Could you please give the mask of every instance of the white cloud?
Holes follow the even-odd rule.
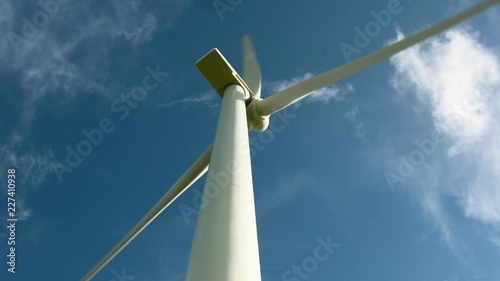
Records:
[[[406,88],[416,89],[416,93],[420,100],[431,104],[436,126],[455,139],[457,144],[449,150],[451,155],[456,155],[469,146],[479,141],[492,127],[493,115],[498,106],[494,104],[489,104],[500,84],[500,71],[498,57],[478,42],[479,34],[460,30],[454,30],[446,33],[444,38],[432,40],[428,43],[411,49],[391,59],[391,63],[397,68],[397,74],[392,80],[393,86],[400,91]]]
[[[500,226],[500,153],[500,58],[492,49],[481,43],[479,33],[468,28],[448,30],[444,35],[429,40],[422,44],[394,56],[390,61],[396,71],[390,82],[399,93],[415,94],[421,102],[429,106],[434,122],[434,126],[445,134],[453,143],[448,150],[448,159],[442,159],[460,166],[449,172],[452,183],[437,182],[438,193],[431,189],[422,197],[424,209],[435,218],[446,241],[453,242],[453,234],[449,226],[449,222],[440,206],[440,195],[450,194],[456,197],[466,217],[478,220],[489,225]],[[398,40],[404,37],[398,32]]]
[[[294,104],[298,106],[303,102],[313,103],[314,102],[318,102],[326,104],[332,101],[344,101],[347,95],[354,92],[354,86],[349,83],[344,86],[340,85],[335,85],[317,90],[315,91],[303,100]],[[284,80],[267,83],[264,86],[269,90],[271,95],[284,89],[288,88],[293,85],[308,79],[314,76],[312,73],[307,73],[302,76],[292,78],[288,80]]]

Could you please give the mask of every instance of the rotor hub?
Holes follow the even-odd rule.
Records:
[[[248,129],[261,132],[266,130],[268,128],[269,124],[269,116],[262,116],[256,112],[259,104],[262,99],[258,98],[253,98],[247,108],[246,107]]]

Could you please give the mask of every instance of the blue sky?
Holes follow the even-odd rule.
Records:
[[[386,10],[391,0],[327,1],[220,1],[236,5],[226,12],[218,12],[211,1],[166,0],[145,2],[134,0],[47,2],[47,13],[35,2],[0,0],[0,147],[1,213],[0,244],[1,280],[79,280],[126,234],[214,139],[220,99],[194,67],[195,61],[216,46],[237,70],[241,71],[241,38],[245,33],[252,36],[263,74],[264,98],[289,85],[341,65],[442,20],[478,1],[459,0],[433,1],[400,1],[398,11],[356,54],[345,56],[341,43],[355,45],[356,27],[363,29],[373,18],[372,11]],[[271,141],[251,131],[252,162],[261,263],[262,280],[392,280],[425,281],[500,280],[500,236],[500,92],[500,12],[498,6],[437,37],[309,97],[274,118],[286,120],[283,130],[273,132]],[[103,281],[118,280],[123,271],[133,280],[183,280],[197,217],[182,215],[180,206],[196,207],[192,200],[203,186],[204,177],[175,202],[93,279]],[[16,167],[17,180],[16,274],[7,273],[6,217],[7,205],[7,168]],[[109,131],[76,166],[58,177],[53,167],[67,163],[68,149],[75,149],[89,131],[102,127]],[[312,256],[319,239],[329,239],[339,245],[306,276],[286,273]],[[140,102],[129,104],[119,98],[143,83],[148,74],[151,88]],[[45,20],[39,27],[28,25]]]

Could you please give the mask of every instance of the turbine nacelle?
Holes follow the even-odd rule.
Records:
[[[243,68],[244,78],[241,77],[217,48],[214,48],[197,61],[196,66],[208,83],[223,97],[224,91],[229,85],[239,85],[245,90],[245,102],[247,106],[247,122],[248,130],[261,131],[266,130],[269,124],[269,116],[263,116],[258,113],[258,105],[261,100],[260,96],[261,92],[261,73],[252,42],[248,35],[243,38]]]
[[[223,97],[224,91],[229,85],[239,85],[245,90],[245,100],[248,101],[252,98],[252,92],[245,82],[234,69],[217,48],[214,48],[196,62],[196,66],[200,72],[210,85],[218,92],[221,97]]]

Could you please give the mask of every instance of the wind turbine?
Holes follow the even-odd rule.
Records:
[[[486,0],[460,13],[422,31],[359,59],[294,85],[265,99],[261,99],[261,73],[251,40],[247,35],[243,39],[243,78],[241,78],[217,49],[211,50],[195,64],[208,82],[222,96],[222,104],[214,143],[210,145],[174,184],[169,190],[135,226],[82,280],[90,280],[167,207],[187,189],[209,170],[203,194],[210,198],[210,203],[200,211],[192,246],[185,281],[257,281],[261,280],[250,155],[249,147],[248,130],[263,131],[267,129],[271,115],[295,103],[315,91],[354,75],[471,17],[499,3],[500,0]]]

